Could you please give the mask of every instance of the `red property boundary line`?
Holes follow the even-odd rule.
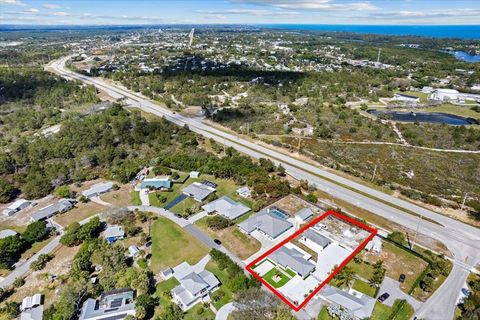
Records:
[[[264,285],[296,312],[300,311],[321,289],[325,285],[357,254],[361,251],[372,238],[377,234],[377,230],[356,220],[333,211],[329,210],[300,229],[290,236],[273,247],[246,266],[246,270]],[[319,284],[319,286],[315,288],[313,292],[309,294],[301,304],[297,306],[291,302],[266,281],[255,272],[252,267],[282,246],[325,218],[330,215],[333,215],[341,219],[359,227],[370,232],[370,234],[325,280]]]

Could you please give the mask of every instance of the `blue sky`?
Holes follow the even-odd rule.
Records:
[[[308,0],[149,0],[8,0],[0,0],[0,24],[45,24],[49,25],[62,24],[80,25],[91,24],[101,25],[110,24],[189,24],[193,23],[206,24],[214,23],[219,24],[295,24],[299,23],[310,24],[395,24],[480,24],[480,0]]]

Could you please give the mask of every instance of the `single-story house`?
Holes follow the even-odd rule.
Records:
[[[0,230],[0,239],[2,239],[6,238],[10,236],[14,236],[18,234],[16,231],[10,229],[6,229],[4,230]]]
[[[252,233],[253,231],[257,230],[272,240],[276,239],[279,236],[284,233],[288,230],[293,227],[293,224],[286,220],[286,217],[278,212],[276,208],[265,208],[260,211],[239,224],[240,230],[248,234]]]
[[[375,236],[372,240],[369,241],[365,247],[365,248],[367,251],[371,251],[376,253],[380,253],[381,251],[382,245],[382,241],[380,237],[379,236]]]
[[[418,103],[420,102],[420,98],[416,96],[399,93],[396,93],[393,99],[396,101],[401,101],[411,103]]]
[[[160,272],[161,277],[166,280],[167,279],[171,278],[173,276],[174,272],[172,268],[168,268]]]
[[[180,279],[176,279],[181,283],[179,285],[172,289],[171,293],[174,301],[178,304],[181,309],[185,311],[202,301],[210,301],[210,294],[218,288],[220,284],[219,280],[215,276],[214,274],[206,270],[204,270],[199,273],[193,272]]]
[[[8,216],[10,216],[31,205],[32,203],[33,202],[24,199],[21,199],[17,200],[11,204],[6,208],[3,211],[3,215]]]
[[[329,285],[325,285],[319,293],[322,298],[330,302],[341,306],[352,312],[354,316],[360,319],[369,318],[373,311],[375,304],[376,300],[373,298],[352,289],[348,292],[342,290]]]
[[[32,222],[44,220],[49,218],[57,214],[65,212],[73,208],[73,206],[72,202],[66,199],[63,199],[58,202],[50,205],[41,209],[33,214],[32,213],[31,220]]]
[[[308,229],[308,230],[302,233],[301,236],[300,242],[302,243],[317,253],[323,251],[326,247],[332,243],[332,241],[328,238],[321,234],[311,229]]]
[[[300,252],[294,248],[289,248],[282,246],[269,255],[268,258],[284,268],[288,268],[294,271],[303,278],[305,278],[312,273],[315,269],[315,264],[308,260],[304,258],[304,254]]]
[[[36,295],[30,296],[24,298],[20,307],[21,314],[20,316],[20,320],[43,320],[43,311],[44,309],[42,301],[42,295],[37,293]]]
[[[189,177],[195,179],[199,178],[200,176],[200,172],[196,171],[193,171],[189,173]]]
[[[313,217],[314,213],[313,213],[312,209],[308,208],[302,208],[295,214],[295,218],[299,223],[303,223],[305,222],[312,217]]]
[[[152,178],[150,179],[145,179],[141,182],[140,187],[142,189],[148,189],[165,190],[169,190],[172,186],[172,181],[166,178]]]
[[[207,198],[208,196],[216,191],[216,189],[210,186],[208,186],[202,183],[196,182],[194,182],[182,190],[183,194],[193,198],[194,199],[199,202],[201,202]]]
[[[130,245],[128,249],[130,257],[135,258],[139,256],[140,256],[140,251],[138,247],[133,245]]]
[[[207,204],[201,207],[205,210],[208,214],[217,213],[231,220],[233,220],[245,214],[250,211],[250,208],[240,203],[236,202],[227,196],[224,196]]]
[[[108,243],[111,244],[118,240],[124,239],[125,233],[122,226],[116,225],[114,225],[109,227],[105,230],[105,232],[104,236]]]
[[[120,289],[103,293],[100,297],[99,301],[91,298],[87,299],[83,304],[79,320],[117,320],[123,319],[128,315],[135,316],[135,311],[134,292],[129,289]]]
[[[108,182],[104,183],[99,183],[92,186],[88,189],[82,192],[82,195],[88,198],[97,197],[101,195],[111,191],[113,187],[113,182]]]
[[[244,198],[248,198],[251,197],[251,191],[249,187],[245,186],[238,189],[236,191],[238,195]]]

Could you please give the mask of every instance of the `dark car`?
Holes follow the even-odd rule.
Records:
[[[384,302],[385,300],[389,298],[390,294],[386,293],[384,293],[380,296],[379,296],[377,300],[380,302]]]
[[[406,277],[406,275],[405,274],[401,274],[399,277],[399,282],[402,283],[405,281]]]
[[[212,240],[214,241],[214,243],[218,244],[216,245],[221,245],[222,243],[220,240],[216,239]]]

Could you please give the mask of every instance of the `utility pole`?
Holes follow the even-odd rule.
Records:
[[[377,167],[378,163],[376,163],[374,169],[372,177],[372,180],[370,181],[374,181],[376,174]]]
[[[416,230],[415,232],[413,241],[411,245],[411,250],[414,250],[414,247],[416,240],[420,225],[420,224],[422,220],[422,216],[420,215]]]
[[[224,138],[223,142],[224,156],[226,156],[226,147],[225,140]]]
[[[465,192],[461,207],[461,211],[465,210],[464,209],[464,206],[467,198],[468,192]]]

